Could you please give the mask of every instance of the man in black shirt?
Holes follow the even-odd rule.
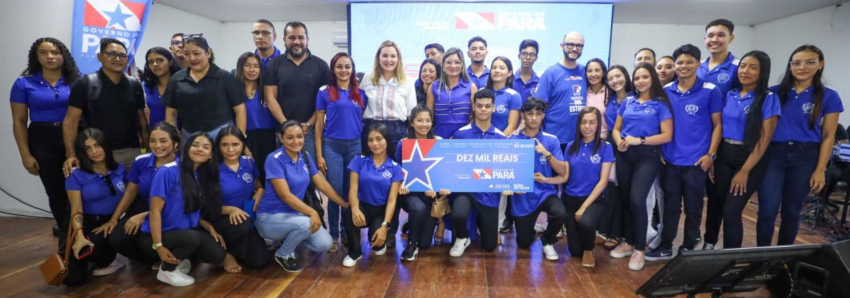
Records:
[[[128,64],[128,57],[125,45],[114,38],[103,38],[100,43],[100,51],[97,55],[102,67],[94,78],[100,82],[94,82],[99,90],[90,94],[92,76],[88,75],[78,80],[72,85],[68,103],[69,107],[63,122],[63,137],[67,158],[63,168],[67,177],[70,173],[72,168],[78,165],[74,144],[78,131],[78,126],[82,118],[85,127],[97,128],[103,131],[113,152],[114,159],[129,169],[143,144],[147,144],[148,132],[147,122],[144,115],[145,101],[141,85],[137,80],[128,78],[123,72]]]
[[[313,126],[316,120],[314,116],[318,91],[321,86],[328,84],[330,68],[326,62],[320,58],[312,55],[308,49],[308,38],[306,25],[300,22],[289,22],[284,29],[284,38],[286,49],[286,53],[275,58],[267,65],[263,81],[266,102],[270,111],[278,123],[282,123],[288,120],[296,120],[300,122],[305,133],[304,147],[311,155],[315,157],[315,142],[313,132]]]

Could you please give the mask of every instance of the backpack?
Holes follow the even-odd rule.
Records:
[[[103,84],[99,77],[98,72],[88,74],[84,76],[87,81],[87,103],[86,110],[83,117],[83,122],[89,123],[85,114],[95,113],[95,101],[98,99],[103,88]],[[134,77],[122,74],[128,81],[133,96],[138,93],[143,91],[140,82]]]

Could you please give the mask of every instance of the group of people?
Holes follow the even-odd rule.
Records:
[[[803,45],[790,53],[780,85],[768,87],[771,59],[762,51],[751,51],[737,59],[727,49],[734,39],[732,22],[720,18],[706,25],[706,57],[697,45],[682,45],[660,59],[649,47],[636,52],[634,71],[595,58],[579,65],[585,39],[579,31],[565,34],[561,47],[564,57],[539,76],[532,70],[540,49],[536,40],[521,41],[516,70],[509,57],[496,57],[486,66],[487,40],[477,36],[467,42],[468,51],[429,43],[417,79],[406,76],[398,44],[387,40],[378,47],[372,67],[360,80],[351,55],[339,52],[328,63],[310,53],[307,25],[292,21],[283,28],[284,53],[273,45],[278,35],[272,22],[260,19],[251,26],[256,50],[240,55],[234,72],[217,67],[211,47],[202,34],[174,34],[169,48],[155,47],[145,53],[142,78],[127,76],[128,50],[118,39],[102,38],[98,55],[103,67],[93,74],[80,74],[67,47],[59,40],[41,37],[31,45],[27,67],[10,92],[14,134],[25,170],[41,178],[64,243],[66,229],[74,241],[67,285],[79,285],[89,277],[115,273],[127,262],[116,254],[151,265],[160,281],[175,286],[191,285],[192,261],[221,265],[228,272],[264,267],[273,260],[291,273],[302,270],[295,253],[297,247],[332,253],[347,245],[343,266],[354,267],[362,257],[361,228],[367,228],[372,255],[382,255],[394,247],[399,229],[408,239],[400,258],[412,262],[420,251],[442,241],[444,229],[452,230],[450,256],[461,257],[477,233],[484,251],[493,251],[500,243],[499,233],[515,230],[517,247],[530,248],[539,232],[543,254],[549,261],[560,259],[554,245],[565,233],[569,255],[581,258],[582,266],[595,267],[594,245],[600,241],[613,258],[630,257],[629,269],[642,270],[645,262],[672,258],[681,212],[685,213],[684,240],[678,251],[715,248],[722,223],[724,248],[741,248],[743,233],[741,214],[753,193],[759,192],[757,245],[771,245],[776,217],[781,213],[778,245],[794,244],[804,198],[823,187],[842,104],[837,92],[823,85],[824,53],[814,45]],[[530,139],[535,141],[534,190],[526,193],[458,193],[439,185],[427,192],[412,192],[402,185],[401,139]],[[431,215],[436,200],[449,200],[452,213]],[[701,235],[704,196],[708,195],[706,229]],[[539,213],[547,213],[546,228],[536,225]],[[326,210],[316,203],[322,195],[329,199]],[[406,224],[398,223],[401,209],[409,215]]]

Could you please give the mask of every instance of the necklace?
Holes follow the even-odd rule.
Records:
[[[251,99],[253,99],[256,93],[256,89],[252,90],[249,92],[245,92],[248,94],[248,98]]]

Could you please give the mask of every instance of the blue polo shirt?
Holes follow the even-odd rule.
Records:
[[[272,55],[270,57],[266,58],[262,58],[259,54],[259,50],[255,49],[254,53],[260,60],[263,70],[265,70],[266,65],[274,58],[281,55],[281,53],[279,49],[275,46],[272,47],[274,47],[274,51]]]
[[[257,209],[256,213],[283,213],[296,214],[300,213],[285,203],[284,203],[273,186],[271,180],[276,179],[283,179],[287,182],[290,192],[303,201],[303,199],[311,180],[311,177],[319,173],[314,163],[310,162],[309,170],[300,152],[296,160],[292,160],[286,153],[283,146],[270,154],[267,158],[265,163],[266,177],[264,195]]]
[[[361,138],[361,133],[363,124],[362,120],[363,108],[368,102],[365,93],[359,89],[357,90],[363,102],[363,106],[358,105],[352,98],[350,90],[344,89],[338,89],[338,94],[339,98],[335,101],[331,101],[329,91],[327,85],[320,87],[316,101],[316,110],[322,110],[326,112],[325,125],[323,133],[324,137],[343,140],[357,140]]]
[[[390,189],[393,182],[403,182],[404,176],[401,165],[389,158],[379,167],[376,167],[371,155],[367,156],[357,155],[348,166],[348,170],[359,174],[358,195],[359,201],[373,206],[382,206],[387,204]]]
[[[621,139],[627,136],[640,137],[649,137],[660,133],[660,125],[662,121],[672,118],[672,113],[666,104],[654,99],[650,100],[644,103],[640,103],[637,97],[630,96],[625,99],[618,109],[618,115],[622,117]]]
[[[753,102],[754,98],[754,92],[749,92],[742,98],[740,95],[740,89],[733,89],[726,94],[725,105],[722,112],[722,138],[740,141],[744,141],[747,114],[750,112],[750,106]],[[770,92],[765,99],[762,108],[763,119],[767,119],[774,116],[781,116],[781,110],[778,96],[774,93]]]
[[[624,103],[625,103],[628,97],[618,104],[617,100],[616,95],[613,95],[608,101],[604,117],[608,127],[610,131],[613,131],[616,121],[620,107]]]
[[[483,131],[473,123],[465,126],[457,130],[452,137],[454,139],[506,139],[506,136],[498,129],[491,125],[487,131]],[[488,207],[498,208],[501,195],[501,192],[489,192],[485,193],[472,193],[473,197],[481,204]]]
[[[490,72],[489,68],[485,65],[485,69],[481,76],[476,76],[474,72],[472,71],[471,64],[467,69],[467,74],[470,81],[474,84],[480,89],[484,88],[486,86],[489,79]]]
[[[537,86],[539,82],[539,78],[536,72],[532,71],[532,75],[530,79],[527,83],[522,81],[521,75],[519,70],[514,73],[514,80],[512,89],[520,93],[521,98],[521,102],[528,100],[528,98],[532,96],[532,92]]]
[[[792,87],[787,94],[788,100],[781,108],[781,113],[782,117],[778,121],[775,133],[772,141],[781,142],[795,141],[800,142],[822,142],[822,127],[821,125],[824,115],[843,112],[844,108],[838,93],[833,89],[825,87],[822,99],[821,110],[813,129],[810,125],[811,114],[814,108],[813,87],[808,88],[799,93]],[[779,86],[774,86],[770,88],[775,94]]]
[[[145,94],[145,101],[149,111],[149,127],[152,127],[158,123],[165,120],[165,114],[166,106],[162,103],[161,98],[156,85],[152,86],[148,86],[145,83],[143,87]]]
[[[70,176],[66,178],[65,187],[67,191],[80,191],[82,200],[83,213],[90,215],[111,215],[123,196],[125,189],[125,170],[124,166],[119,164],[115,170],[111,170],[105,175],[109,177],[112,187],[115,191],[114,195],[110,194],[109,186],[104,175],[99,174],[94,172],[90,173],[77,168],[74,168]]]
[[[443,138],[449,138],[460,128],[466,125],[470,122],[472,85],[469,81],[465,81],[461,78],[457,85],[447,91],[445,86],[441,86],[440,81],[435,81],[432,85],[432,94],[434,94],[435,134]]]
[[[574,155],[568,154],[572,142],[567,146],[564,153],[565,161],[569,162],[570,172],[569,179],[565,186],[565,192],[568,196],[579,197],[586,197],[590,195],[598,182],[600,178],[603,163],[614,162],[613,146],[606,141],[602,141],[596,153],[593,153],[594,147],[593,143],[585,143],[581,140],[577,140],[581,142],[578,152]]]
[[[41,72],[25,77],[19,77],[14,83],[11,90],[10,98],[10,102],[23,104],[27,105],[29,112],[29,117],[32,122],[63,122],[68,106],[68,100],[70,93],[70,85],[65,83],[61,76],[54,87],[43,79]]]
[[[574,137],[578,113],[586,106],[587,83],[585,79],[585,66],[579,65],[572,70],[560,64],[556,63],[545,71],[541,77],[534,96],[551,105],[544,120],[544,130],[557,136],[562,144],[572,141]]]
[[[201,208],[190,213],[184,213],[184,202],[182,187],[180,166],[176,161],[162,166],[155,174],[151,190],[151,197],[160,197],[164,198],[165,203],[161,212],[161,232],[189,229],[197,227],[200,217],[200,212]],[[148,215],[141,229],[145,233],[150,233],[150,219]]]
[[[711,115],[722,111],[722,94],[717,86],[696,77],[696,82],[689,90],[681,92],[678,87],[678,79],[664,87],[675,116],[672,142],[662,145],[662,151],[666,161],[678,166],[692,166],[703,156],[709,152],[713,127]]]
[[[150,194],[155,174],[158,169],[156,166],[156,156],[152,153],[146,153],[136,157],[127,176],[127,181],[137,185],[138,194],[142,198],[149,204],[150,202]],[[174,161],[179,163],[179,158]]]
[[[275,129],[277,125],[277,121],[272,116],[265,102],[260,103],[260,92],[255,92],[254,97],[247,97],[245,104],[247,120],[246,127],[247,131],[262,129]]]
[[[697,76],[707,82],[712,83],[720,88],[721,94],[725,94],[732,89],[737,79],[737,73],[739,61],[730,51],[725,61],[714,68],[715,69],[708,70],[710,58],[705,58],[696,72]]]
[[[219,165],[220,182],[222,197],[222,205],[236,207],[241,209],[244,205],[245,201],[251,200],[254,193],[255,187],[254,179],[259,178],[259,171],[252,158],[242,155],[239,159],[239,168],[235,171],[233,170],[222,161]]]
[[[528,215],[538,208],[548,197],[553,195],[557,196],[558,192],[556,186],[557,185],[541,183],[535,181],[533,192],[528,192],[521,194],[514,194],[511,200],[511,212],[513,216],[519,217]],[[535,138],[552,154],[555,159],[564,160],[560,147],[560,143],[556,136],[540,131],[536,136],[529,136],[525,135],[524,131],[520,131],[520,134],[512,135],[508,139],[516,139],[523,140]],[[539,153],[535,152],[534,172],[542,174],[547,177],[553,177],[558,175],[553,170],[547,158]]]
[[[506,87],[496,91],[495,94],[494,105],[495,109],[492,115],[491,123],[497,128],[504,131],[508,125],[509,115],[511,111],[519,111],[523,102],[518,92],[510,88]],[[516,130],[516,127],[512,128]]]

